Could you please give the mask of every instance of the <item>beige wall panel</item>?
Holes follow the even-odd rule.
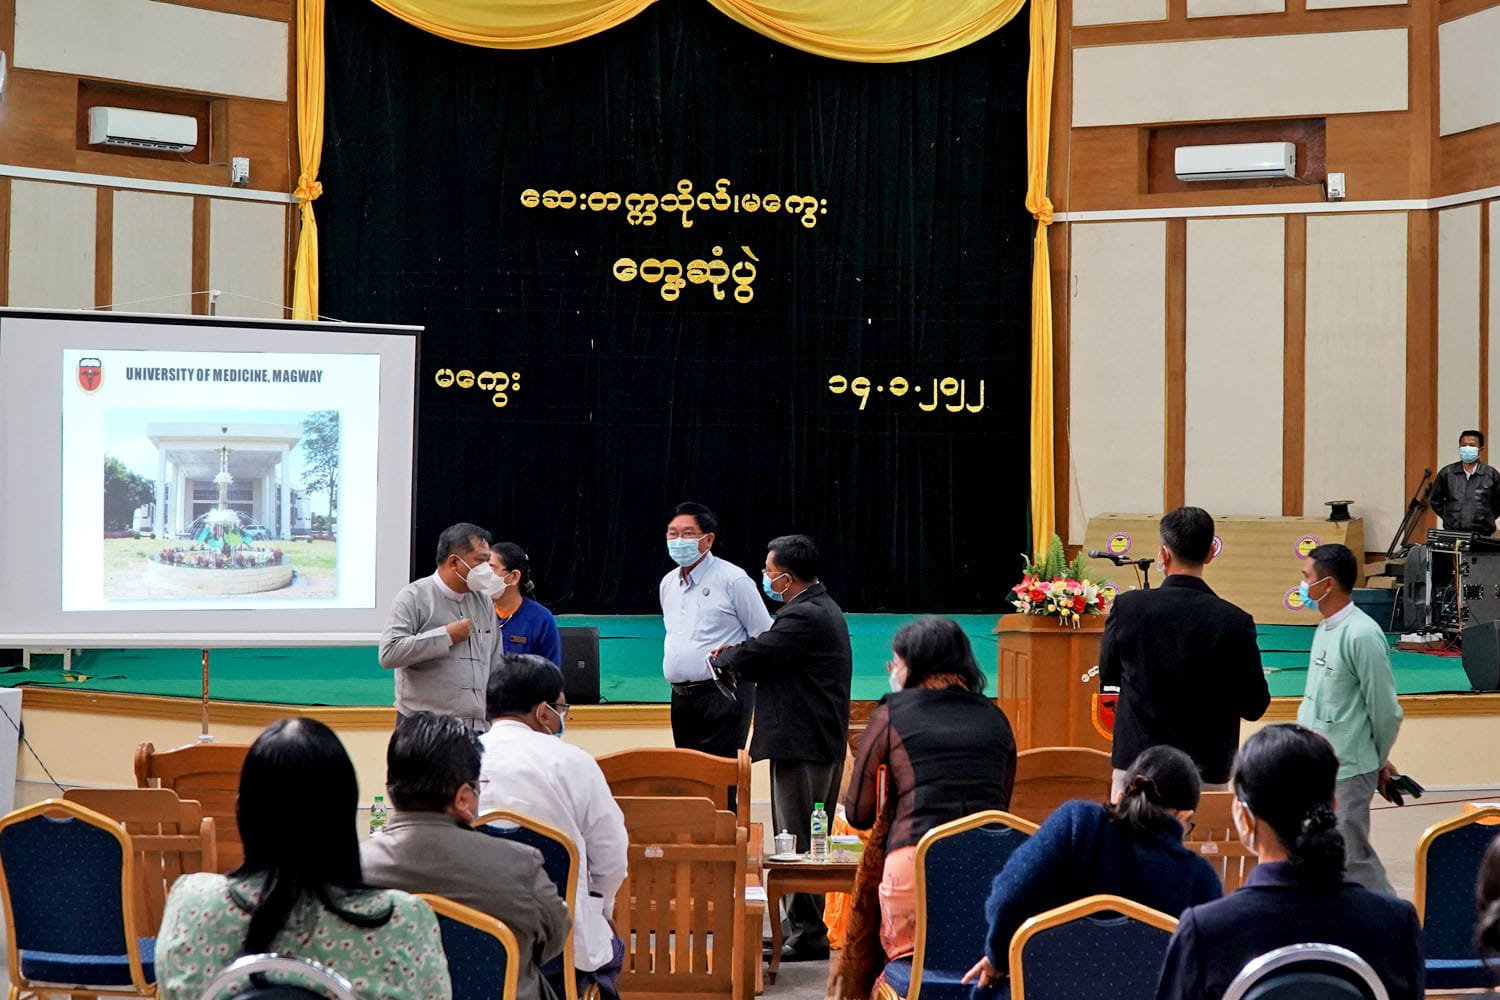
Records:
[[[192,280],[193,248],[193,198],[185,196],[118,191],[113,196],[112,302],[132,311],[188,314],[192,312]]]
[[[1074,50],[1073,123],[1076,127],[1162,122],[1314,115],[1406,110],[1407,104],[1407,31],[1390,29],[1081,47]]]
[[[1074,0],[1072,22],[1075,26],[1165,20],[1167,16],[1167,0]]]
[[[289,30],[287,22],[230,14],[155,0],[16,0],[14,63],[18,67],[272,101],[287,101]]]
[[[285,318],[285,252],[287,213],[285,207],[214,198],[210,213],[209,280],[211,286],[224,292],[218,303],[218,314],[266,318]]]
[[[1500,6],[1491,8],[1441,24],[1438,29],[1438,52],[1440,76],[1440,134],[1449,135],[1500,121],[1500,14]]]
[[[1491,201],[1489,205],[1489,274],[1481,276],[1481,280],[1487,281],[1489,290],[1488,333],[1489,353],[1488,400],[1489,426],[1484,428],[1487,444],[1491,439],[1500,440],[1500,389],[1500,201]],[[1492,445],[1486,452],[1486,458],[1491,464],[1500,459],[1500,446]],[[1454,448],[1439,449],[1439,461],[1445,463],[1448,455],[1453,454]]]
[[[1306,367],[1304,515],[1326,517],[1325,500],[1355,499],[1355,513],[1365,519],[1365,537],[1380,545],[1393,535],[1403,516],[1407,499],[1404,484],[1407,216],[1403,213],[1310,216],[1307,225],[1306,282]]]
[[[1187,16],[1191,18],[1281,12],[1285,11],[1285,0],[1187,0]]]
[[[1406,5],[1407,0],[1306,0],[1306,8],[1309,10],[1380,6]]]
[[[1069,441],[1074,485],[1069,521],[1071,543],[1082,543],[1089,516],[1107,512],[1157,512],[1163,503],[1165,411],[1165,301],[1166,225],[1162,222],[1074,224],[1071,228],[1070,388]]]
[[[1477,426],[1479,418],[1479,387],[1480,205],[1474,204],[1439,212],[1438,250],[1437,453],[1441,458],[1455,451],[1460,431]]]
[[[11,187],[8,288],[10,306],[23,306],[90,309],[95,305],[95,231],[97,191],[91,187],[13,180]]]
[[[1284,271],[1285,249],[1284,219],[1274,218],[1191,220],[1187,222],[1186,285],[1185,501],[1219,515],[1280,515],[1282,498]]]

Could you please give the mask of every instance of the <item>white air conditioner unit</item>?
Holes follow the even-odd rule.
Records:
[[[1175,172],[1178,179],[1185,181],[1217,181],[1276,178],[1292,178],[1296,176],[1296,146],[1290,142],[1265,142],[1177,147],[1175,151]]]
[[[189,116],[115,107],[99,106],[89,108],[89,144],[186,153],[194,149],[197,143],[197,120]]]

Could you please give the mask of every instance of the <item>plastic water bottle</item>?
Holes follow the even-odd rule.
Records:
[[[811,815],[810,828],[810,846],[809,859],[813,861],[827,861],[829,856],[828,838],[829,824],[829,819],[822,802],[817,802]]]
[[[384,830],[387,818],[387,809],[382,796],[376,795],[370,808],[369,823],[369,832],[372,837]]]

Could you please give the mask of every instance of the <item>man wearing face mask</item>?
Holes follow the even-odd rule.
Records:
[[[597,763],[589,753],[562,740],[568,708],[558,669],[537,655],[507,656],[488,684],[487,705],[494,725],[482,737],[479,810],[509,809],[556,827],[572,840],[578,851],[578,881],[574,916],[575,938],[574,956],[580,997],[590,982],[599,985],[601,1000],[619,1000],[614,984],[623,963],[623,946],[608,920],[627,872],[628,837],[622,814]],[[552,984],[557,996],[565,996],[565,984],[559,979]]]
[[[773,827],[795,833],[799,853],[810,847],[810,818],[816,802],[830,806],[838,800],[849,717],[852,653],[845,615],[819,580],[819,553],[812,539],[805,535],[785,535],[770,541],[762,576],[762,590],[782,606],[770,628],[756,637],[715,652],[714,669],[758,685],[754,733],[750,749],[754,760],[770,759]],[[824,959],[830,954],[821,897],[797,892],[784,898],[784,961]]]
[[[1269,693],[1261,664],[1254,621],[1248,613],[1216,595],[1203,579],[1205,566],[1213,558],[1214,520],[1205,510],[1182,506],[1161,517],[1158,561],[1165,578],[1158,589],[1122,592],[1115,601],[1101,640],[1099,670],[1101,686],[1119,687],[1111,755],[1113,774],[1112,800],[1123,792],[1128,767],[1144,749],[1167,744],[1183,751],[1197,764],[1205,791],[1226,789],[1239,736],[1239,720],[1258,720],[1269,705]]]
[[[1305,606],[1315,611],[1323,618],[1314,635],[1304,696],[1298,711],[1298,723],[1327,737],[1340,761],[1335,790],[1337,827],[1345,842],[1347,876],[1369,890],[1395,895],[1381,863],[1369,841],[1370,800],[1398,772],[1388,760],[1404,715],[1398,703],[1385,633],[1377,623],[1353,603],[1352,593],[1358,578],[1358,560],[1351,550],[1336,542],[1316,547],[1304,561],[1299,589]]]
[[[379,645],[378,658],[382,667],[396,671],[395,702],[398,722],[415,711],[429,711],[462,719],[480,733],[490,725],[485,706],[485,689],[493,668],[501,658],[492,599],[500,595],[500,583],[488,562],[491,534],[476,525],[461,522],[446,529],[438,539],[435,574],[412,582],[399,592],[391,608]]]
[[[1484,445],[1484,435],[1478,430],[1462,431],[1459,441],[1459,461],[1444,467],[1437,474],[1429,495],[1429,502],[1433,510],[1442,519],[1444,530],[1473,532],[1483,536],[1495,534],[1497,506],[1500,502],[1500,472],[1480,460],[1480,452]]]
[[[715,680],[707,659],[712,651],[757,636],[771,627],[771,618],[753,582],[744,570],[712,553],[718,522],[712,511],[701,503],[683,502],[675,508],[666,529],[667,554],[678,566],[664,576],[658,587],[666,634],[662,672],[671,686],[671,722],[675,746],[732,758],[745,746],[755,702],[755,685],[747,681],[728,694]]]

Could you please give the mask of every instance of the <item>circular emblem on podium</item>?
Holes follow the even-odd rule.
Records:
[[[1132,542],[1131,536],[1127,533],[1123,532],[1118,532],[1110,536],[1106,545],[1107,551],[1115,555],[1123,555],[1128,552],[1131,546]]]
[[[1284,605],[1288,610],[1295,611],[1299,611],[1304,610],[1305,606],[1300,593],[1300,587],[1293,587],[1288,590],[1284,597]]]
[[[1220,536],[1214,534],[1211,546],[1211,558],[1218,558],[1223,550],[1223,544]]]
[[[1307,558],[1311,553],[1315,549],[1320,545],[1319,540],[1316,536],[1308,535],[1304,535],[1297,540],[1295,547],[1297,553],[1300,558]]]

